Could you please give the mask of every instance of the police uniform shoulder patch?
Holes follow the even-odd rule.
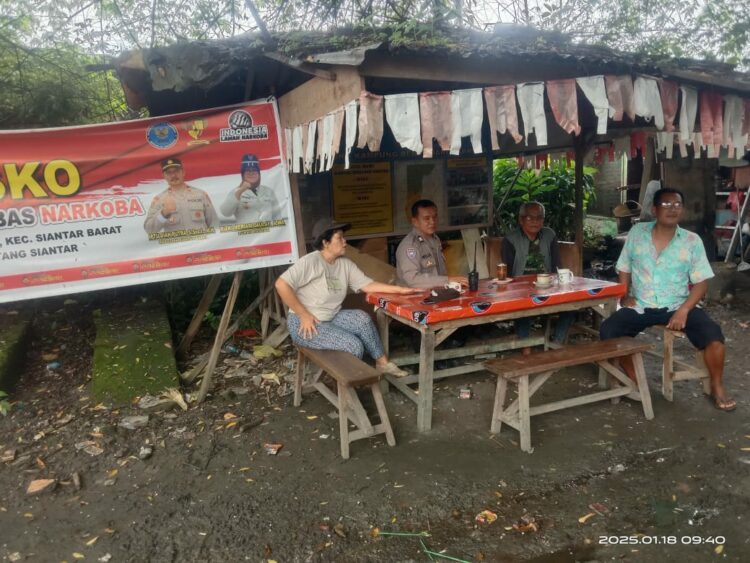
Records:
[[[406,254],[409,259],[413,260],[417,258],[417,249],[413,247],[408,247],[406,250]]]

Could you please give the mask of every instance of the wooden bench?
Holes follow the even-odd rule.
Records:
[[[528,356],[514,356],[509,358],[490,360],[484,363],[487,369],[498,376],[497,386],[490,432],[499,433],[503,422],[520,432],[521,450],[528,452],[533,451],[531,444],[530,417],[584,404],[621,397],[636,391],[641,400],[645,417],[650,420],[654,417],[641,354],[652,348],[651,344],[628,337],[568,346],[557,349],[535,353]],[[529,403],[531,396],[558,370],[587,363],[594,363],[611,375],[621,384],[614,388],[532,407]],[[610,361],[625,356],[631,356],[636,370],[637,385],[629,379],[625,373]],[[508,382],[518,385],[518,398],[504,409]]]
[[[295,382],[294,405],[300,407],[303,391],[316,389],[337,408],[339,416],[341,454],[344,459],[349,459],[349,444],[358,439],[385,434],[388,445],[395,446],[395,439],[385,406],[380,386],[382,375],[375,369],[349,353],[331,350],[320,350],[298,347],[298,356]],[[380,419],[380,424],[372,424],[356,393],[356,388],[370,386]],[[325,371],[336,383],[336,394],[331,390],[320,378]],[[308,360],[320,369],[305,380],[305,368]],[[353,423],[358,428],[350,433],[349,422]]]

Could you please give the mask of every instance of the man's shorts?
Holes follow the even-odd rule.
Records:
[[[667,325],[674,312],[663,309],[646,309],[642,314],[631,308],[622,308],[603,322],[600,328],[600,336],[602,340],[610,339],[623,336],[635,336],[647,328],[654,325]],[[708,316],[706,312],[699,308],[695,307],[688,313],[685,327],[683,331],[695,348],[702,350],[709,344],[715,341],[724,342],[724,337],[719,325]]]

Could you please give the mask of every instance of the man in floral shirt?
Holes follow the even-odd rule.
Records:
[[[703,351],[705,363],[710,375],[711,396],[718,410],[733,411],[737,403],[727,396],[722,382],[725,352],[724,337],[720,327],[697,305],[706,293],[708,285],[707,280],[714,276],[707,258],[701,239],[695,234],[678,226],[683,214],[684,196],[679,190],[664,187],[654,194],[652,211],[655,221],[636,224],[631,230],[617,264],[619,280],[628,290],[620,302],[621,308],[601,325],[600,333],[602,340],[624,336],[634,336],[651,325],[665,325],[672,330],[682,330],[695,347]],[[624,370],[635,380],[632,363],[629,359],[622,362]]]

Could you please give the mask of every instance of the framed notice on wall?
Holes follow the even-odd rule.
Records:
[[[333,170],[332,186],[333,198],[333,214],[336,222],[351,223],[353,228],[346,234],[354,236],[388,233],[393,231],[393,215],[391,177],[391,167],[389,162],[373,162],[369,163],[352,164],[348,170],[337,164]]]

